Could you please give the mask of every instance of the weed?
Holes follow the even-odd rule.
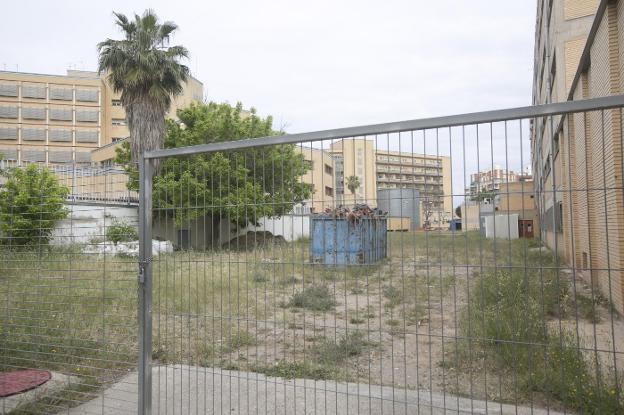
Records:
[[[403,291],[394,286],[390,285],[383,288],[383,293],[384,297],[389,301],[384,305],[388,308],[393,308],[403,303],[404,301],[404,295]]]
[[[327,286],[310,286],[305,288],[301,291],[293,295],[293,296],[288,304],[291,307],[304,308],[315,311],[328,311],[332,309],[336,306],[336,302],[334,298],[334,295]]]
[[[317,380],[330,379],[336,378],[337,374],[336,370],[334,368],[321,365],[307,361],[303,362],[289,362],[281,360],[273,365],[252,365],[250,370],[273,377],[280,377],[288,379],[299,378],[305,378]]]
[[[362,332],[356,331],[357,332],[348,333],[337,341],[328,339],[310,348],[311,353],[317,363],[324,365],[334,366],[340,364],[346,359],[359,355],[374,345],[366,340]]]

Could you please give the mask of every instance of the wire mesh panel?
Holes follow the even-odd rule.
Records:
[[[37,414],[78,413],[107,413],[112,410],[122,408],[119,413],[136,414],[136,378],[127,378],[129,371],[135,371],[137,359],[137,336],[136,254],[138,243],[136,230],[138,198],[136,192],[128,190],[128,178],[123,169],[80,168],[71,164],[42,166],[0,162],[0,308],[0,413]],[[121,385],[132,393],[128,396],[113,396],[100,393],[113,384]],[[46,382],[33,389],[30,383],[33,375],[41,377]]]
[[[148,188],[150,233],[144,249],[150,300],[145,293],[144,318],[152,324],[145,342],[144,386],[152,393],[140,409],[154,413],[284,413],[344,414],[349,413],[621,413],[624,407],[622,394],[623,289],[622,156],[621,114],[622,96],[609,99],[305,134],[237,141],[216,139],[199,123],[177,129],[169,149],[147,154],[145,180]],[[230,137],[250,138],[271,135],[254,129],[264,121],[254,115],[228,123]],[[149,258],[151,241],[171,241],[175,251]],[[158,170],[149,169],[151,159],[159,159]]]

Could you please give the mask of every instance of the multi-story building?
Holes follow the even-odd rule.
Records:
[[[336,160],[336,191],[338,203],[358,203],[365,202],[373,206],[377,204],[377,191],[384,189],[418,189],[420,202],[426,204],[419,211],[433,210],[433,222],[441,222],[452,217],[452,198],[450,170],[450,158],[445,156],[424,155],[408,152],[401,152],[376,149],[374,141],[362,138],[340,140],[332,143],[330,151]],[[358,177],[359,186],[356,190],[354,195],[348,188],[348,181],[351,176]]]
[[[489,194],[496,194],[500,189],[501,185],[506,183],[515,182],[519,180],[520,175],[511,170],[507,170],[498,165],[494,165],[493,169],[471,174],[470,187],[465,188],[466,196],[472,199],[475,198],[484,193]]]
[[[375,159],[375,150],[374,141],[363,138],[356,138],[354,139],[345,139],[337,141],[331,144],[329,151],[334,157],[335,161],[336,195],[336,203],[343,204],[366,203],[372,206],[376,206],[377,190]],[[353,193],[349,188],[349,184],[350,178],[356,178],[358,185],[354,189]],[[352,179],[353,184],[356,180]]]
[[[624,203],[622,118],[621,109],[614,109],[538,119],[533,122],[531,130],[531,143],[537,207],[540,218],[540,233],[543,240],[573,267],[575,274],[583,277],[603,294],[620,312],[624,312],[624,219],[622,214]],[[539,0],[536,34],[533,103],[537,104],[569,100],[576,100],[624,93],[624,0]]]
[[[426,155],[408,152],[377,150],[375,155],[377,190],[398,188],[418,190],[421,203],[421,217],[427,210],[431,211],[429,220],[436,224],[442,223],[452,218],[452,196],[450,170],[450,158],[445,156]]]
[[[66,75],[50,75],[0,71],[0,150],[5,160],[12,160],[19,164],[33,162],[52,164],[71,164],[86,165],[93,163],[108,164],[114,156],[114,146],[129,136],[124,110],[117,94],[113,92],[104,78],[95,72],[68,70]],[[181,94],[172,103],[168,116],[174,118],[177,110],[203,98],[202,82],[190,77]],[[108,150],[95,151],[101,148]]]
[[[301,146],[296,148],[303,156],[308,166],[308,170],[306,174],[301,177],[301,182],[312,185],[312,195],[310,200],[306,201],[301,210],[302,213],[311,212],[320,212],[329,207],[335,207],[335,182],[335,163],[334,159],[330,153],[321,149]],[[301,208],[295,207],[296,212]],[[309,209],[305,209],[306,205]]]

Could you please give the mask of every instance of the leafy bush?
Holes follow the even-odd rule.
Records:
[[[106,236],[108,240],[112,242],[116,245],[120,242],[128,242],[138,240],[138,233],[135,227],[123,222],[116,222],[109,226],[106,231]]]
[[[68,188],[59,184],[58,179],[48,169],[32,164],[24,168],[13,168],[3,173],[6,177],[6,182],[0,192],[0,243],[16,248],[48,244],[57,221],[65,218],[68,212],[64,205],[64,200],[69,192]]]

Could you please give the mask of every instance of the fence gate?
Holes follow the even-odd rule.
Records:
[[[251,139],[221,142],[205,136],[205,144],[147,152],[140,163],[139,408],[140,414],[256,414],[571,413],[622,413],[624,264],[621,109],[624,96],[299,134],[255,138],[254,127],[263,122],[254,116],[240,121],[240,127]],[[519,238],[519,224],[530,222],[534,238]],[[189,143],[196,131],[191,127],[179,132]],[[173,252],[160,249],[165,240],[174,244]],[[448,226],[451,219],[461,219],[461,228]]]

